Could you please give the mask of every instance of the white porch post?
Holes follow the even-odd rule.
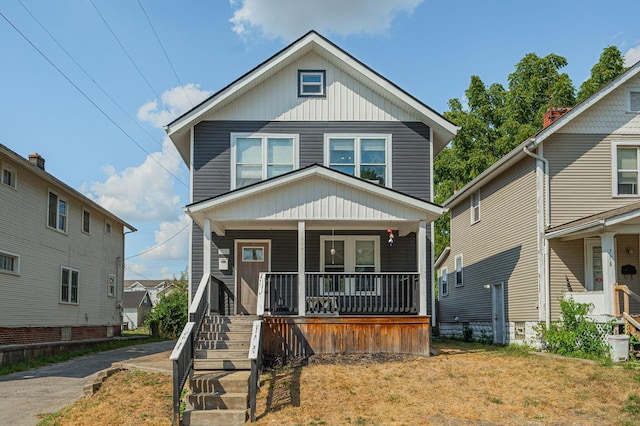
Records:
[[[616,270],[615,243],[615,232],[606,232],[601,235],[602,262],[603,274],[603,289],[606,314],[615,315],[614,296],[614,287],[617,275]]]
[[[299,221],[298,224],[298,292],[298,316],[305,316],[306,306],[305,264],[305,252],[306,238],[305,221]]]
[[[418,264],[419,281],[418,298],[418,314],[421,316],[427,316],[427,284],[430,280],[427,280],[427,230],[426,221],[423,220],[419,222],[418,232],[416,237]]]
[[[203,240],[203,276],[209,277],[211,274],[211,223],[210,219],[204,219]],[[211,285],[209,285],[207,297],[210,303],[210,312],[212,307],[211,304]],[[207,311],[207,316],[209,313]]]

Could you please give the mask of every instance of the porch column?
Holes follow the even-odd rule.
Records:
[[[211,223],[210,219],[205,218],[203,223],[204,227],[203,232],[203,276],[210,277],[211,273]],[[213,308],[211,298],[211,285],[209,285],[207,297],[209,301],[210,305],[210,312]],[[207,311],[207,316],[209,313]]]
[[[427,275],[427,228],[426,221],[420,221],[416,238],[417,250],[419,280],[418,297],[418,314],[422,317],[427,315]]]
[[[614,287],[617,275],[616,273],[615,240],[616,232],[606,232],[601,235],[602,264],[603,274],[603,291],[606,314],[615,315],[614,296]]]
[[[306,233],[305,226],[306,225],[305,221],[299,221],[298,224],[298,296],[298,316],[305,316],[306,306],[305,264]]]

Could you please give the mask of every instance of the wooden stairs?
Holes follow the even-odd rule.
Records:
[[[244,425],[248,418],[247,412],[249,396],[249,386],[251,363],[248,357],[253,322],[257,316],[226,316],[216,315],[204,319],[195,351],[194,373],[189,383],[190,390],[187,396],[187,406],[183,416],[183,425]]]

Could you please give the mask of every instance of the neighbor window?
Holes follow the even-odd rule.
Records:
[[[297,151],[298,139],[297,135],[255,134],[232,134],[232,176],[231,189],[239,188],[292,171],[297,167]]]
[[[83,208],[82,213],[82,231],[86,233],[90,233],[90,224],[91,220],[90,213],[89,211]]]
[[[477,222],[480,220],[480,189],[471,195],[470,200],[471,225]]]
[[[67,222],[68,208],[67,201],[60,198],[56,193],[49,191],[48,208],[48,226],[55,229],[66,233],[67,229]]]
[[[60,299],[62,303],[69,303],[78,304],[79,271],[66,267],[62,267],[61,270],[61,299]]]
[[[323,70],[298,70],[298,97],[324,97],[326,94],[326,85],[325,78],[327,73]]]
[[[614,157],[612,170],[613,192],[615,196],[638,196],[638,178],[640,174],[639,163],[639,145],[628,144],[626,143],[614,143],[613,156]]]
[[[0,272],[14,274],[18,275],[19,271],[20,259],[18,255],[12,253],[0,251]]]
[[[2,173],[1,180],[2,184],[10,187],[16,190],[16,180],[17,174],[15,169],[9,165],[3,164],[2,169]]]
[[[380,238],[376,236],[321,236],[321,271],[329,273],[347,273],[347,275],[341,275],[324,277],[320,282],[320,294],[344,293],[355,294],[363,292],[372,292],[379,295],[380,287],[379,279],[373,275],[363,274],[348,275],[348,273],[374,273],[380,270],[379,244]]]
[[[444,296],[448,295],[448,272],[447,268],[442,268],[440,272],[440,296]]]
[[[463,286],[463,258],[462,254],[458,254],[455,258],[455,285],[456,287]]]
[[[633,88],[628,90],[627,91],[627,112],[640,112],[640,88]]]
[[[107,287],[107,295],[111,297],[114,297],[116,292],[116,276],[112,274],[108,274]]]
[[[391,147],[391,135],[365,135],[361,136],[341,135],[325,135],[325,165],[331,168],[380,185],[391,187],[390,157]]]
[[[112,231],[112,225],[110,221],[106,220],[105,221],[105,234],[110,235],[111,235]]]

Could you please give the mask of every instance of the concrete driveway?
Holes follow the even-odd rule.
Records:
[[[175,344],[174,340],[154,343],[141,344],[118,349],[81,356],[68,361],[31,370],[0,377],[0,423],[21,426],[31,426],[37,424],[40,419],[37,415],[59,411],[84,395],[84,387],[95,381],[99,372],[113,366],[120,366],[131,369],[140,369],[145,371],[172,374],[172,366],[168,358]]]

